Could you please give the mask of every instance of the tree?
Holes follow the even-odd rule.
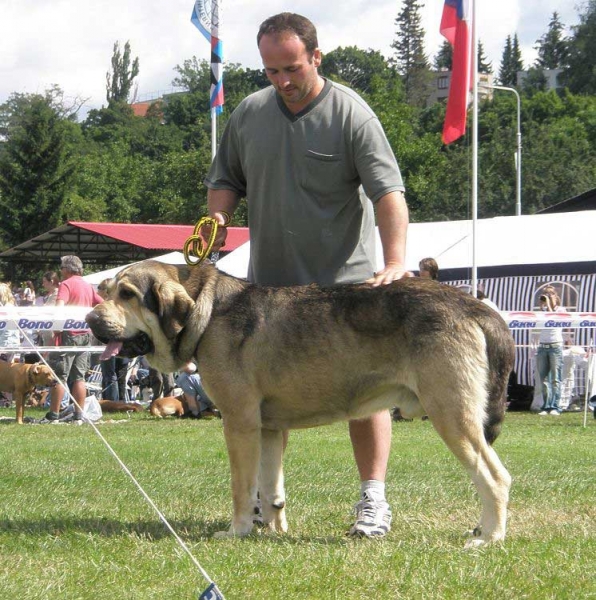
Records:
[[[579,14],[580,20],[579,25],[572,27],[572,34],[569,39],[569,51],[567,59],[567,68],[561,75],[561,82],[568,87],[570,91],[576,94],[596,94],[596,0],[587,0],[583,13]]]
[[[424,31],[421,25],[421,19],[420,10],[424,5],[415,0],[404,0],[403,8],[394,21],[398,29],[395,41],[390,45],[395,51],[394,63],[398,72],[403,79],[407,102],[415,106],[423,106],[428,96],[430,81],[432,77],[424,48]]]
[[[439,71],[449,71],[452,69],[453,49],[452,45],[446,40],[444,40],[434,58],[433,65],[434,70]]]
[[[354,46],[340,47],[324,55],[320,70],[322,74],[361,92],[366,93],[370,92],[372,88],[372,81],[375,76],[386,78],[391,77],[391,72],[385,59],[380,52],[371,49],[364,51]]]
[[[478,63],[478,73],[484,73],[488,74],[493,72],[492,63],[488,61],[484,48],[483,44],[481,40],[479,40],[478,45],[478,57],[477,55],[478,60],[477,65]]]
[[[566,65],[568,54],[568,43],[562,34],[564,27],[560,21],[558,13],[554,11],[546,33],[536,41],[536,45],[534,48],[538,53],[535,66],[542,69],[555,69],[562,68]]]
[[[445,70],[450,71],[452,68],[453,48],[447,40],[444,40],[433,62],[433,68],[437,71]],[[483,44],[481,40],[478,41],[478,73],[492,73],[492,65],[488,60],[485,53]]]
[[[501,85],[515,87],[517,84],[517,73],[523,70],[523,63],[517,34],[512,38],[508,35],[503,53],[498,77]]]
[[[128,40],[124,47],[123,55],[120,50],[119,42],[114,43],[112,59],[111,58],[112,72],[106,72],[106,96],[109,106],[115,104],[128,104],[132,89],[133,82],[139,71],[139,60],[137,56],[131,63],[131,50],[130,43]]]
[[[80,131],[77,125],[62,116],[66,110],[57,103],[61,97],[59,88],[53,88],[44,94],[25,95],[14,94],[0,109],[6,132],[5,142],[0,148],[0,210],[3,216],[1,227],[3,245],[10,247],[17,245],[62,223],[64,218],[64,204],[70,193],[76,164],[74,155],[76,146],[80,141]]]

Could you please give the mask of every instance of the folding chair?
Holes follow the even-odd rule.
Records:
[[[92,394],[96,396],[98,400],[102,399],[103,386],[102,383],[103,377],[100,364],[98,364],[88,371],[86,377],[86,388],[88,394]]]

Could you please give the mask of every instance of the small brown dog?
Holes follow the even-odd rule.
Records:
[[[137,403],[129,403],[107,400],[104,399],[98,400],[103,412],[143,412],[144,408],[141,404]]]
[[[162,418],[168,416],[176,415],[176,416],[181,417],[189,410],[183,396],[177,397],[169,397],[163,397],[153,400],[149,408],[151,415]]]
[[[36,386],[47,386],[52,387],[56,385],[57,381],[51,369],[45,365],[38,363],[33,364],[0,362],[0,391],[12,393],[16,406],[16,420],[18,424],[22,424],[24,411],[25,399],[29,396]]]

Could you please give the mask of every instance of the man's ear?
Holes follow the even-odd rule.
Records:
[[[322,60],[322,53],[320,49],[316,48],[313,52],[312,58],[313,64],[317,68],[321,66]]]
[[[187,321],[194,303],[183,287],[178,283],[171,281],[167,281],[162,283],[156,283],[153,287],[152,291],[157,302],[157,312],[162,330],[168,339],[174,339],[183,328]]]

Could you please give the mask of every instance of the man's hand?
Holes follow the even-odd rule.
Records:
[[[226,225],[228,225],[230,221],[229,215],[220,212],[216,212],[210,216],[215,219],[219,226],[218,225],[216,236],[211,251],[215,252],[226,246],[225,245],[225,241],[227,237],[227,229]],[[206,245],[207,244],[211,233],[212,226],[208,224],[201,228],[200,233]]]
[[[385,266],[385,268],[375,273],[373,277],[369,279],[365,282],[373,287],[377,287],[383,285],[387,285],[402,278],[415,276],[412,272],[408,271],[401,265],[394,265],[390,264]]]

